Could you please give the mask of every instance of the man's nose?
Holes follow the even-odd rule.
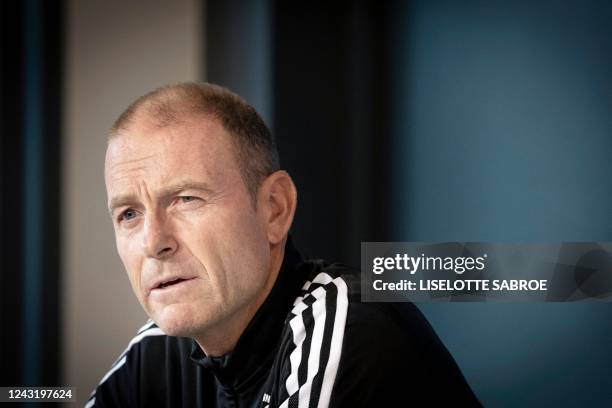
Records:
[[[171,231],[166,224],[165,218],[158,215],[150,214],[145,217],[142,245],[146,256],[153,258],[164,258],[172,255],[177,250],[177,243],[173,236]]]

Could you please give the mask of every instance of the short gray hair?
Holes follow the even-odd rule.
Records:
[[[223,87],[208,83],[186,82],[161,87],[138,98],[124,111],[114,123],[109,133],[109,142],[139,118],[146,118],[159,127],[163,127],[175,124],[187,118],[200,114],[212,116],[231,134],[241,175],[255,204],[259,186],[263,179],[280,168],[279,157],[276,145],[269,129],[257,111],[240,96]]]

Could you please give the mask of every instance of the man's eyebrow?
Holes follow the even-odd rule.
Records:
[[[189,190],[197,190],[208,193],[212,193],[213,191],[208,184],[204,182],[192,181],[184,181],[171,186],[166,187],[159,191],[159,196],[166,196],[174,194],[182,191]]]
[[[213,191],[207,183],[195,181],[185,181],[164,188],[156,193],[157,196],[165,198],[187,190],[197,190],[211,195]],[[112,213],[115,208],[129,204],[133,204],[137,201],[137,197],[133,194],[129,193],[130,194],[121,194],[112,198],[109,203],[109,212]]]
[[[122,194],[114,197],[110,200],[109,204],[108,209],[111,214],[115,208],[130,204],[136,201],[136,197],[132,194]]]

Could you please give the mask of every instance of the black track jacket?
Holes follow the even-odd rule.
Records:
[[[329,264],[322,261],[303,261],[288,239],[283,265],[272,290],[242,335],[233,351],[221,357],[206,357],[194,340],[189,338],[166,336],[152,321],[140,329],[125,351],[103,378],[85,407],[225,407],[274,408],[443,406],[480,406],[454,361],[418,309],[412,303],[364,303],[360,301],[359,274],[340,264]]]

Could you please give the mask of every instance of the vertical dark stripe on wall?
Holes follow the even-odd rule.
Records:
[[[0,368],[0,384],[5,386],[18,385],[22,382],[22,343],[20,339],[22,321],[21,317],[22,269],[22,219],[23,215],[22,204],[21,160],[22,142],[21,134],[22,124],[22,98],[21,85],[23,81],[22,63],[21,28],[22,3],[15,1],[2,1],[0,5],[0,151],[0,252],[1,259],[0,268]]]
[[[355,266],[360,264],[360,241],[385,240],[389,224],[386,197],[389,163],[385,159],[389,148],[387,122],[385,118],[388,87],[386,24],[388,13],[387,3],[370,1],[313,3],[276,1],[274,9],[274,126],[282,162],[295,179],[299,189],[299,205],[293,226],[295,240],[307,257],[314,256],[345,262]]]
[[[41,306],[43,265],[42,258],[43,235],[42,230],[42,160],[43,149],[42,144],[42,71],[42,9],[41,0],[26,0],[24,16],[24,65],[25,73],[24,84],[23,135],[24,141],[23,160],[24,194],[23,198],[24,210],[23,225],[24,229],[23,240],[24,255],[23,262],[24,269],[23,278],[23,335],[25,352],[23,356],[24,374],[24,385],[39,385],[41,354],[40,347],[42,311]]]
[[[59,365],[60,357],[59,262],[60,157],[61,79],[62,42],[61,25],[62,10],[60,1],[27,0],[23,2],[2,2],[1,17],[2,21],[1,102],[0,118],[2,130],[0,152],[2,158],[0,178],[1,203],[0,212],[0,224],[2,228],[2,263],[0,271],[0,347],[1,385],[60,385]]]
[[[390,94],[394,88],[390,62],[392,50],[395,45],[389,41],[389,26],[390,16],[394,9],[393,1],[373,1],[354,1],[347,9],[348,32],[345,77],[347,83],[345,100],[347,112],[345,146],[344,178],[348,188],[350,204],[346,206],[347,226],[345,236],[357,241],[388,241],[392,223],[391,214],[388,210],[392,185],[390,175],[393,163],[389,158],[393,145],[390,126]],[[354,263],[358,267],[360,260],[360,247],[352,245],[347,250],[351,259],[357,259]]]
[[[63,46],[64,35],[63,30],[64,2],[60,0],[40,0],[44,10],[44,45],[42,53],[44,68],[41,93],[44,109],[42,117],[43,131],[43,158],[42,162],[43,182],[41,186],[41,193],[43,198],[42,219],[42,228],[44,239],[41,253],[43,261],[42,276],[41,312],[42,318],[40,323],[41,337],[45,340],[41,341],[41,380],[43,384],[55,384],[62,385],[62,376],[60,365],[62,360],[61,347],[62,326],[60,305],[62,296],[61,290],[61,236],[60,232],[61,220],[61,158],[62,94],[63,78],[62,74]]]

